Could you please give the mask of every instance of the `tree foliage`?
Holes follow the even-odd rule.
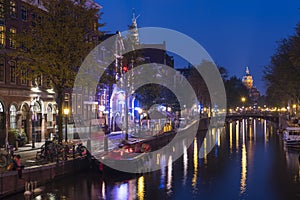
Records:
[[[77,70],[84,58],[96,44],[93,42],[98,33],[98,27],[101,25],[98,23],[99,15],[99,10],[93,5],[89,4],[85,1],[80,1],[62,0],[42,0],[43,9],[32,6],[29,12],[34,16],[31,24],[24,26],[22,31],[17,34],[18,49],[12,55],[17,60],[19,72],[25,69],[29,71],[28,75],[28,79],[32,79],[38,76],[42,76],[49,81],[56,94],[56,101],[58,108],[58,126],[60,139],[62,135],[62,112],[64,92],[72,87],[76,76]]]
[[[228,79],[225,79],[224,82],[227,98],[227,104],[228,108],[234,108],[242,105],[241,100],[242,97],[246,97],[248,100],[248,90],[244,84],[243,84],[241,79],[240,79],[235,76],[233,76]],[[249,99],[246,103],[246,104],[250,103]]]
[[[263,78],[267,87],[266,96],[267,94],[267,102],[273,105],[278,106],[286,105],[289,103],[295,103],[299,102],[300,94],[300,78],[299,80],[300,72],[300,24],[298,24],[294,35],[287,38],[281,40],[278,44],[276,51],[272,57],[270,65],[264,68],[264,74]]]

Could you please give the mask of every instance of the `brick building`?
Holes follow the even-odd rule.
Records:
[[[51,88],[48,81],[41,76],[38,77],[34,80],[30,81],[26,79],[28,71],[22,71],[18,76],[16,73],[17,62],[11,59],[7,54],[16,48],[16,34],[24,28],[39,22],[42,18],[38,12],[33,11],[33,6],[40,8],[41,12],[45,12],[40,0],[27,1],[17,0],[0,0],[0,44],[2,48],[0,50],[0,144],[1,146],[5,144],[10,129],[18,129],[27,135],[29,141],[39,141],[49,137],[49,134],[54,131],[56,122],[57,108],[55,100],[55,93]],[[95,4],[92,0],[88,0],[87,3],[92,3],[101,9],[101,5]],[[65,100],[70,101],[70,94],[65,94]]]

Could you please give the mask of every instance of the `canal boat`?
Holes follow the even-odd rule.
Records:
[[[290,148],[299,149],[300,151],[300,127],[298,126],[288,126],[284,132],[283,137],[286,147]]]
[[[144,173],[149,171],[148,167],[151,168],[151,166],[156,165],[157,155],[153,152],[165,146],[173,140],[177,134],[176,141],[181,142],[185,139],[193,140],[192,133],[198,130],[198,123],[195,121],[183,128],[175,130],[171,130],[151,137],[143,138],[130,138],[126,141],[122,143],[119,147],[109,151],[100,154],[95,156],[98,161],[98,165],[99,171],[103,173],[104,177],[106,174],[110,179],[114,175],[127,174],[130,175]],[[134,173],[131,171],[135,171]]]

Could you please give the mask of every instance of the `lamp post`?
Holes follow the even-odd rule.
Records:
[[[64,108],[63,113],[64,111],[65,119],[65,142],[67,143],[68,140],[67,131],[68,118],[69,112],[70,111],[69,108]]]
[[[35,120],[36,116],[35,115],[34,102],[31,102],[32,116],[31,120],[32,122],[32,148],[35,148],[35,124],[36,118]]]
[[[242,97],[241,100],[243,104],[242,108],[242,112],[244,112],[244,104],[246,100],[246,98],[244,97]]]

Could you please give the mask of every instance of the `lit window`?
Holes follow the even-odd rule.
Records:
[[[16,2],[14,0],[10,0],[10,16],[15,18],[16,16]]]
[[[5,26],[0,26],[0,43],[1,47],[4,47],[5,45]]]
[[[14,28],[10,28],[10,32],[9,35],[10,33],[9,38],[9,47],[14,48],[16,48],[16,29]]]
[[[16,83],[16,63],[14,61],[10,61],[10,82],[12,83]]]
[[[2,59],[0,59],[0,82],[4,82],[5,78],[5,61],[2,57]]]
[[[16,106],[12,105],[10,107],[10,128],[16,128],[16,123],[17,125],[16,121],[17,123],[16,118],[16,110],[17,112]]]
[[[50,103],[47,107],[47,125],[48,127],[52,127],[53,117],[52,109],[52,105]]]

